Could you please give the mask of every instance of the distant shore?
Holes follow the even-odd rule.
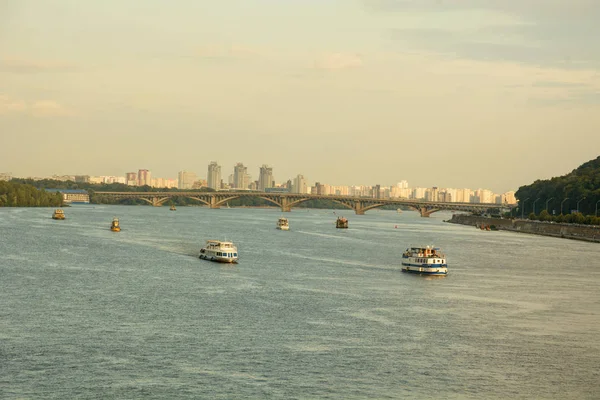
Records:
[[[600,226],[594,226],[574,224],[568,224],[534,221],[530,220],[490,218],[460,214],[454,214],[452,218],[445,222],[475,227],[484,226],[488,226],[493,229],[532,234],[545,236],[600,243]]]

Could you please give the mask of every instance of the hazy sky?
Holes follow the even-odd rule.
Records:
[[[412,186],[488,188],[498,192],[515,189],[536,179],[562,175],[600,154],[600,0],[101,0],[0,0],[0,170],[17,176],[63,174],[120,175],[146,167],[157,177],[175,177],[179,170],[195,171],[204,178],[211,159],[220,162],[225,179],[237,161],[245,163],[254,180],[262,163],[272,165],[277,182],[302,174],[309,180],[336,185],[366,184],[390,185],[404,179]]]

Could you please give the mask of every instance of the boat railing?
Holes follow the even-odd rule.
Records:
[[[427,255],[419,253],[415,254],[415,253],[406,252],[402,254],[404,254],[407,256],[411,257],[420,258],[446,258],[444,254],[437,253],[435,254],[431,254]]]

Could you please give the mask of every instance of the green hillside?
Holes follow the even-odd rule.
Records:
[[[531,184],[520,187],[515,195],[523,209],[525,215],[534,212],[533,206],[535,201],[535,214],[540,215],[545,208],[548,201],[548,213],[552,215],[569,214],[578,209],[581,214],[594,216],[600,200],[600,156],[587,162],[566,175],[545,180],[537,180]]]

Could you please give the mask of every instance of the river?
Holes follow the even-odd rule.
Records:
[[[508,399],[590,399],[599,397],[600,365],[600,245],[510,232],[489,232],[442,222],[451,214],[437,213],[426,219],[414,212],[370,211],[364,216],[336,210],[349,219],[349,230],[335,229],[334,211],[297,209],[284,215],[290,219],[290,232],[274,229],[281,212],[274,209],[212,209],[183,206],[172,212],[166,207],[84,205],[65,208],[66,221],[51,220],[51,208],[0,208],[0,399],[134,399],[329,398],[344,399],[385,398]],[[440,246],[448,258],[449,274],[444,277],[423,277],[400,272],[400,257],[405,247],[424,244]],[[237,245],[241,261],[236,265],[223,265],[197,259],[198,250],[207,239],[233,240]],[[115,234],[108,229],[113,216],[119,217],[123,231]]]

